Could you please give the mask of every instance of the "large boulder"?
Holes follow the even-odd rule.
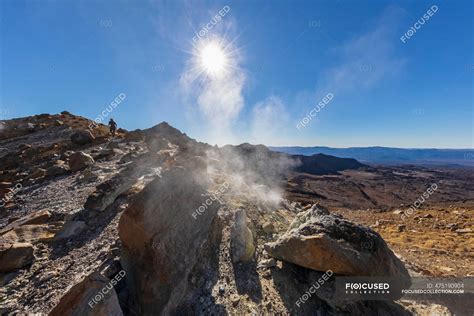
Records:
[[[175,167],[163,173],[161,177],[152,181],[139,193],[135,197],[121,217],[119,224],[119,234],[122,244],[121,264],[127,273],[127,283],[132,294],[133,310],[139,315],[166,315],[176,313],[178,307],[184,300],[190,290],[189,277],[191,272],[198,262],[206,260],[206,256],[202,252],[203,246],[208,240],[217,218],[218,202],[210,200],[206,195],[207,184],[202,182],[203,177],[196,176],[196,170],[185,169],[181,167]],[[206,211],[196,217],[196,210],[200,207],[205,207]]]
[[[70,170],[74,172],[82,170],[93,164],[94,164],[94,159],[89,155],[82,152],[77,152],[72,154],[69,158],[69,162],[68,162]]]
[[[31,264],[34,258],[33,251],[33,246],[29,243],[13,243],[11,244],[7,243],[0,245],[0,273],[13,271],[24,267]]]
[[[232,262],[245,262],[250,261],[253,257],[255,250],[254,240],[252,232],[247,225],[247,217],[245,211],[242,209],[238,209],[234,214],[234,222],[231,228],[231,240]]]
[[[88,276],[81,282],[75,285],[62,297],[60,301],[49,314],[51,316],[61,316],[65,315],[74,316],[85,316],[90,315],[109,316],[119,316],[123,315],[116,293],[111,281],[98,273],[96,272]]]
[[[71,142],[78,145],[84,145],[92,143],[95,138],[92,133],[88,130],[75,130],[71,136]]]
[[[358,225],[344,219],[340,215],[330,214],[328,210],[316,205],[309,209],[299,214],[290,226],[289,230],[276,241],[265,245],[265,250],[272,256],[277,259],[293,263],[313,270],[324,271],[332,270],[336,274],[351,276],[370,276],[391,277],[399,279],[405,284],[409,284],[409,277],[408,272],[403,263],[393,253],[379,234],[369,228]]]

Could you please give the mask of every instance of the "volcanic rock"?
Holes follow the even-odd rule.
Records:
[[[96,160],[101,160],[99,159],[107,158],[107,159],[112,157],[119,153],[121,153],[120,150],[113,148],[106,148],[95,154],[94,154],[93,158]],[[113,144],[112,142],[111,144]]]
[[[96,272],[88,276],[81,282],[72,287],[61,299],[54,309],[50,312],[49,316],[59,316],[68,315],[72,316],[101,315],[109,315],[118,316],[123,315],[121,308],[119,304],[115,290],[110,280]]]
[[[133,295],[134,306],[132,308],[139,314],[172,314],[187,294],[190,273],[198,262],[206,260],[200,256],[201,247],[206,243],[218,208],[217,203],[205,204],[206,198],[206,185],[202,183],[202,179],[195,175],[196,170],[190,170],[179,167],[175,167],[151,182],[137,195],[123,214],[119,223],[119,234],[122,244],[123,250],[121,258],[122,265],[127,273],[127,280],[130,291]],[[194,218],[195,210],[204,205],[207,207],[206,212]]]
[[[276,266],[276,262],[274,258],[269,258],[271,259],[266,259],[262,261],[258,264],[258,268],[269,268],[274,267]]]
[[[145,137],[143,132],[140,130],[135,130],[130,132],[129,131],[126,135],[125,133],[124,140],[127,141],[140,141],[144,140]]]
[[[26,266],[32,263],[34,258],[33,253],[33,246],[29,243],[15,243],[11,244],[4,244],[0,245],[0,272],[8,272],[13,271]]]
[[[106,208],[113,203],[116,198],[121,194],[128,190],[136,181],[135,177],[126,176],[125,172],[121,172],[121,173],[105,182],[104,182],[97,186],[95,191],[88,197],[84,207],[91,210],[99,212],[103,211]]]
[[[58,160],[53,166],[49,167],[46,171],[46,176],[52,176],[50,177],[57,176],[66,174],[70,171],[68,166],[61,160]]]
[[[91,143],[92,143],[95,138],[89,130],[76,130],[71,136],[71,142],[75,144],[81,145],[85,145]]]
[[[64,225],[60,231],[56,234],[54,238],[57,240],[70,238],[78,234],[83,231],[86,227],[86,226],[85,222],[81,221],[69,221],[64,224]]]
[[[22,225],[17,227],[5,234],[1,236],[1,238],[9,241],[25,243],[32,243],[43,242],[54,239],[55,234],[63,227],[63,222],[53,222],[51,223],[44,224]]]
[[[274,225],[270,222],[265,222],[262,226],[263,231],[268,234],[275,233],[275,229]]]
[[[23,225],[42,224],[46,223],[50,218],[51,217],[51,213],[47,210],[43,210],[35,212],[34,212],[12,222],[8,225],[2,229],[0,231],[0,235],[1,235],[15,228]]]
[[[69,157],[69,166],[70,170],[74,172],[82,170],[91,165],[94,163],[94,159],[89,155],[82,152],[76,152]]]
[[[247,218],[245,211],[246,210],[240,209],[234,213],[234,222],[231,228],[231,238],[232,260],[234,262],[243,262],[250,261],[253,257],[255,249],[254,241],[252,231],[248,227],[246,222]]]
[[[272,256],[277,259],[290,262],[313,270],[324,271],[332,270],[336,274],[351,276],[373,276],[394,277],[409,284],[409,275],[403,263],[394,255],[380,235],[369,228],[355,224],[344,219],[340,216],[331,214],[325,209],[320,206],[314,205],[310,210],[300,213],[292,223],[288,231],[276,241],[265,245],[265,250]],[[368,243],[372,247],[365,247]]]
[[[42,168],[38,168],[34,171],[33,171],[29,177],[29,179],[35,179],[44,177],[46,174],[46,170]]]

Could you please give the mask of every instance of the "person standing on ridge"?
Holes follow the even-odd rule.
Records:
[[[112,117],[109,121],[108,125],[109,125],[111,135],[113,136],[111,137],[114,137],[116,132],[117,126],[117,124],[113,119]]]

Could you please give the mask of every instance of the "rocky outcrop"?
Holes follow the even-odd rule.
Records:
[[[49,221],[51,214],[48,210],[39,210],[41,211],[34,212],[12,222],[8,225],[2,229],[0,231],[0,235],[1,235],[8,231],[20,226],[25,225],[39,224],[43,224]]]
[[[105,159],[109,159],[116,155],[116,154],[121,153],[120,150],[119,150],[115,148],[105,148],[94,154],[93,157],[96,160]],[[111,144],[113,144],[112,142]]]
[[[252,232],[247,225],[247,217],[244,209],[238,209],[234,214],[234,222],[231,228],[231,242],[232,260],[234,263],[239,262],[246,262],[251,260],[255,252],[254,238]]]
[[[92,143],[95,138],[89,130],[76,130],[71,136],[71,142],[78,145],[84,145]]]
[[[1,313],[16,315],[31,313],[59,315],[136,315],[377,315],[406,315],[402,310],[379,301],[339,304],[335,290],[335,278],[323,279],[329,274],[313,269],[330,269],[349,274],[361,273],[373,269],[387,276],[392,266],[404,275],[390,251],[376,233],[324,212],[312,213],[298,203],[273,204],[260,201],[267,195],[275,195],[271,186],[288,183],[280,179],[294,166],[294,158],[270,151],[265,147],[246,144],[223,149],[196,142],[164,122],[148,130],[119,135],[110,141],[108,128],[100,123],[91,130],[96,139],[84,145],[71,143],[70,136],[74,131],[87,128],[92,121],[66,113],[61,115],[42,115],[8,122],[7,137],[0,135],[0,187],[0,194],[8,194],[0,211],[0,265],[7,273],[0,273],[0,285],[2,294]],[[312,170],[304,169],[305,173],[292,172],[292,190],[311,193],[306,204],[317,199],[333,200],[335,194],[319,185],[305,185],[310,173],[327,172],[333,169],[325,157],[307,160]],[[95,163],[76,174],[71,174],[67,162],[76,150],[90,154]],[[302,212],[289,231],[268,254],[262,247],[287,228],[298,212]],[[334,177],[311,177],[312,181],[335,181],[340,187],[338,192],[350,192],[353,182]],[[461,223],[452,228],[453,234],[469,233],[468,226]],[[113,277],[125,271],[127,278],[113,285]],[[404,222],[405,228],[401,234],[411,233],[411,222]],[[358,200],[346,195],[344,200],[352,206]],[[31,121],[30,131],[15,128]],[[201,179],[208,179],[212,185],[209,192]],[[359,191],[368,191],[371,181]],[[296,263],[276,261],[276,257]],[[101,272],[86,277],[92,270]],[[31,214],[44,208],[49,210]],[[438,213],[429,220],[438,219]]]
[[[136,197],[121,217],[119,225],[119,234],[123,247],[121,259],[122,265],[127,273],[128,288],[133,295],[133,308],[138,314],[155,315],[173,313],[186,295],[188,288],[188,276],[197,263],[206,259],[200,257],[201,248],[208,238],[218,208],[217,203],[205,204],[206,198],[206,185],[194,174],[197,170],[187,170],[181,167],[176,167],[163,173],[161,178],[156,179],[148,184]],[[192,216],[201,205],[207,205],[206,211],[198,216]]]
[[[67,174],[69,171],[70,173],[69,167],[61,160],[57,160],[59,161],[56,161],[54,165],[53,165],[46,170],[46,176],[52,177]]]
[[[87,209],[99,212],[105,210],[108,206],[114,202],[116,198],[131,188],[137,181],[141,177],[149,173],[156,174],[156,167],[162,164],[169,156],[164,154],[148,153],[139,155],[135,158],[133,163],[110,179],[97,186],[95,191],[88,197],[84,207]]]
[[[140,130],[133,130],[135,131],[131,131],[124,136],[124,140],[127,141],[131,142],[134,141],[143,141],[145,137],[142,131]]]
[[[69,162],[68,162],[70,170],[74,172],[82,170],[93,164],[94,164],[94,159],[89,155],[82,152],[77,152],[72,154],[69,158]]]
[[[137,178],[132,176],[126,172],[121,172],[116,176],[107,181],[102,183],[96,187],[96,189],[88,198],[84,206],[86,208],[98,212],[105,210],[109,205],[113,203],[116,198],[121,194],[125,192],[133,186],[131,185],[136,184]]]
[[[331,270],[337,274],[351,276],[377,276],[392,277],[404,280],[404,284],[409,284],[409,275],[403,263],[394,255],[380,235],[369,228],[358,225],[348,221],[337,215],[331,214],[325,209],[315,205],[310,209],[299,214],[290,226],[289,230],[276,241],[265,245],[265,250],[272,256],[277,259],[289,262],[311,269],[321,271]]]
[[[28,243],[15,243],[11,244],[0,244],[0,272],[8,272],[16,270],[24,267],[31,264],[34,258],[33,253],[33,246]]]
[[[53,239],[57,232],[60,231],[63,225],[63,222],[59,221],[44,224],[22,225],[17,227],[5,234],[1,236],[1,240],[7,240],[10,242],[24,242],[33,244],[39,242],[45,242]]]
[[[92,315],[109,316],[119,316],[123,315],[115,290],[111,281],[98,273],[94,273],[86,277],[82,282],[81,282],[72,287],[61,299],[54,309],[51,311],[50,316],[61,316],[65,315],[76,316]]]
[[[0,230],[0,242],[4,244],[25,243],[35,243],[41,241],[47,241],[54,237],[54,235],[60,228],[63,222],[46,223],[50,220],[51,216],[50,212],[46,210],[35,212],[14,221]]]

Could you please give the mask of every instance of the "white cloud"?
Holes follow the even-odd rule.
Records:
[[[212,126],[219,126],[223,128],[230,128],[232,122],[234,122],[244,105],[244,100],[242,92],[245,82],[245,76],[242,72],[236,71],[231,73],[229,77],[224,80],[214,80],[204,83],[201,90],[198,94],[198,105]]]
[[[278,138],[288,126],[288,114],[286,111],[284,103],[279,97],[272,95],[255,105],[252,111],[251,130],[251,143],[270,144],[275,144]]]

